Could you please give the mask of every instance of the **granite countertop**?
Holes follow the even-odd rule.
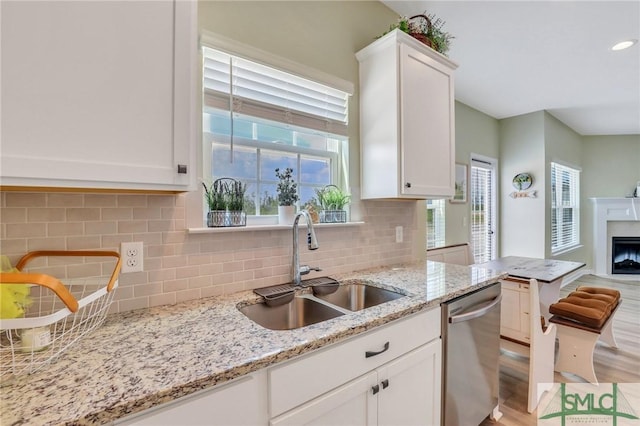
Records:
[[[102,424],[275,364],[331,343],[337,342],[415,312],[437,306],[442,302],[488,285],[505,276],[499,272],[480,268],[424,261],[416,263],[372,269],[333,277],[343,281],[355,280],[403,292],[409,296],[380,305],[309,326],[289,331],[272,331],[257,325],[237,310],[237,304],[257,302],[261,299],[251,291],[111,315],[102,326],[76,343],[50,365],[35,373],[3,381],[0,388],[0,424],[8,426],[27,424],[49,425],[68,424]]]
[[[510,276],[527,279],[533,278],[539,281],[549,283],[559,279],[578,269],[584,267],[585,263],[580,262],[545,259],[541,259],[513,256],[507,256],[477,266],[506,271]]]

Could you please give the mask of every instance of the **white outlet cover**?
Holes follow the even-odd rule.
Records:
[[[121,269],[121,273],[140,272],[144,271],[143,257],[143,242],[128,242],[124,243],[121,243],[120,252],[122,264]]]

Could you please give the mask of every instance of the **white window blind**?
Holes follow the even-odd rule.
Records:
[[[551,165],[551,190],[552,194],[551,203],[551,250],[553,254],[570,248],[579,244],[580,233],[579,232],[579,205],[580,201],[579,190],[580,171],[576,169],[552,162]]]
[[[494,183],[495,175],[493,166],[491,164],[478,161],[472,161],[470,180],[471,218],[471,226],[472,246],[475,263],[481,263],[495,259],[494,218],[494,202],[495,197],[494,190],[495,186]]]
[[[426,204],[427,208],[427,249],[445,246],[445,199],[439,199],[437,200],[427,200]]]
[[[203,46],[204,65],[203,74],[204,104],[213,108],[230,110],[233,104],[233,112],[311,129],[328,132],[339,135],[347,135],[348,127],[348,93],[307,79],[213,49]]]

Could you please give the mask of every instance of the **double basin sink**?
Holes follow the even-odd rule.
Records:
[[[267,301],[238,308],[243,314],[253,321],[266,328],[274,330],[289,330],[306,326],[341,316],[347,313],[361,310],[406,296],[403,294],[362,283],[352,283],[340,285],[335,281],[316,285],[311,284],[306,286],[312,288],[312,293],[296,295],[294,291],[274,298],[264,297]],[[284,300],[277,301],[278,297]]]

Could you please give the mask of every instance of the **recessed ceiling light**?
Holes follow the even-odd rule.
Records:
[[[614,45],[611,49],[612,50],[617,51],[621,50],[626,49],[634,45],[639,40],[625,40]]]

